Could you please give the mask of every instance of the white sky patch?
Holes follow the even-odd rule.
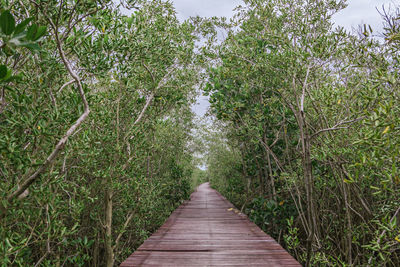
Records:
[[[383,4],[388,11],[391,4],[394,8],[394,0],[348,0],[348,7],[333,16],[333,20],[335,24],[343,27],[350,32],[353,29],[357,29],[359,24],[369,24],[373,29],[376,32],[382,33],[383,26],[382,23],[383,21],[378,11],[382,11]]]
[[[215,16],[220,17],[225,17],[230,18],[234,15],[233,10],[238,5],[242,4],[242,0],[172,0],[177,11],[179,20],[183,20],[192,16],[211,17]]]
[[[182,21],[191,17],[197,16],[206,17],[222,17],[231,18],[234,14],[233,9],[243,3],[241,0],[172,0],[176,9],[178,19]],[[210,105],[209,100],[207,96],[200,95],[197,99],[197,103],[192,106],[192,110],[200,117],[203,117],[207,110]]]

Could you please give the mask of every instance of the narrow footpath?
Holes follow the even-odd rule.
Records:
[[[245,216],[237,211],[234,206],[216,191],[210,188],[208,182],[199,186],[196,192],[191,195],[191,200],[184,204],[174,211],[162,227],[142,244],[121,266],[125,267],[130,266],[183,266],[187,267],[194,266],[263,266],[267,267],[278,266],[285,266],[292,267],[301,265],[272,238],[265,233]]]

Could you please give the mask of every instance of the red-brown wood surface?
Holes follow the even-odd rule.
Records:
[[[174,211],[162,227],[148,239],[125,261],[119,266],[239,266],[285,266],[292,267],[301,265],[273,239],[265,233],[245,216],[237,211],[234,206],[216,191],[210,188],[209,183],[199,185],[197,191],[193,193],[190,200]]]

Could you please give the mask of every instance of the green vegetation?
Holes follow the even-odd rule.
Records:
[[[3,9],[0,18],[2,32],[1,59],[0,158],[0,188],[1,205],[0,252],[2,266],[98,266],[119,264],[151,233],[157,229],[177,206],[189,197],[193,165],[187,145],[191,141],[192,115],[190,107],[196,96],[194,86],[198,79],[193,51],[196,38],[192,24],[178,22],[171,4],[155,1],[140,2],[132,17],[122,16],[113,1],[13,1],[9,3],[3,2]]]
[[[210,98],[212,112],[218,119],[214,128],[220,128],[222,137],[208,141],[209,175],[212,185],[248,214],[251,219],[275,238],[301,262],[308,266],[400,266],[400,182],[399,178],[400,160],[400,93],[399,66],[400,46],[399,17],[397,12],[382,12],[385,25],[384,39],[372,37],[372,29],[365,25],[356,36],[339,28],[333,28],[331,16],[346,5],[343,1],[249,0],[230,24],[219,23],[227,32],[227,38],[220,44],[209,48],[209,82],[204,89]]]
[[[162,224],[172,211],[184,201],[198,184],[208,181],[264,230],[275,238],[298,260],[308,266],[400,266],[400,79],[399,75],[400,45],[399,6],[388,12],[382,10],[385,38],[376,38],[371,28],[364,25],[356,35],[332,26],[331,16],[346,6],[344,1],[294,0],[245,0],[233,20],[194,18],[180,23],[171,2],[158,0],[112,1],[0,0],[0,266],[113,266],[119,264]],[[212,124],[199,125],[191,109],[200,88],[210,97]],[[226,31],[226,39],[219,41],[217,32]],[[131,9],[132,16],[122,15],[122,8]],[[207,171],[198,167],[207,165]]]

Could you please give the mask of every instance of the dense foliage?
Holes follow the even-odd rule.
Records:
[[[1,266],[110,266],[120,263],[151,233],[159,227],[173,210],[189,196],[191,189],[192,156],[187,144],[191,143],[192,114],[190,107],[195,98],[195,87],[198,77],[194,62],[194,26],[186,22],[180,23],[171,4],[156,0],[121,3],[123,7],[112,1],[41,1],[3,1],[0,19],[1,33],[1,52],[0,81],[1,85],[0,128],[0,196],[1,200],[0,251]],[[122,7],[131,9],[132,16],[121,15]]]
[[[399,174],[400,164],[400,131],[399,28],[399,13],[382,11],[385,26],[383,38],[375,35],[370,27],[364,26],[355,35],[333,26],[331,16],[346,6],[344,1],[264,0],[247,0],[230,23],[219,23],[227,32],[227,39],[206,51],[210,61],[208,85],[204,89],[210,97],[211,111],[217,118],[215,126],[222,132],[213,134],[216,138],[207,138],[208,150],[208,175],[213,185],[244,211],[268,233],[272,235],[300,261],[307,266],[400,266],[400,186]]]
[[[333,26],[332,16],[347,5],[344,0],[245,0],[232,20],[195,18],[180,23],[171,2],[159,0],[60,0],[0,0],[0,266],[114,266],[121,262],[164,222],[170,213],[187,198],[194,187],[207,180],[306,266],[400,266],[400,90],[399,66],[400,58],[400,22],[399,7],[381,11],[385,28],[381,37],[366,25],[354,34]],[[209,95],[213,125],[196,120],[191,108],[199,88]]]

